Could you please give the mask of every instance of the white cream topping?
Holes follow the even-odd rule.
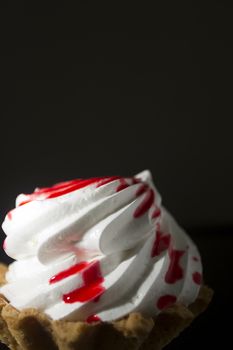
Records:
[[[0,288],[0,292],[18,309],[30,307],[38,308],[54,319],[85,320],[94,314],[104,321],[111,321],[122,317],[130,312],[137,311],[149,316],[155,315],[167,306],[177,301],[188,305],[196,299],[200,287],[202,270],[201,260],[196,246],[165,209],[161,206],[161,197],[153,184],[150,172],[145,170],[134,178],[119,178],[98,187],[99,180],[84,187],[53,198],[47,198],[47,192],[42,193],[28,203],[28,195],[19,195],[16,201],[16,208],[6,217],[2,227],[7,236],[5,242],[5,252],[16,261],[10,264],[6,278],[8,283]],[[82,262],[87,263],[83,270],[51,283],[51,278]],[[78,301],[68,302],[64,297],[77,290]],[[91,272],[94,264],[98,264],[94,274]],[[95,298],[90,297],[90,289],[92,294],[97,290]],[[121,191],[119,187],[122,183],[127,185]]]

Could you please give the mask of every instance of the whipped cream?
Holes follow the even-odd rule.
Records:
[[[60,183],[49,188],[36,189],[31,195],[20,194],[16,200],[16,208],[7,214],[2,226],[6,236],[4,247],[6,253],[16,261],[10,264],[6,277],[7,282],[0,291],[19,310],[29,307],[34,307],[44,312],[53,319],[77,320],[91,322],[116,320],[131,312],[140,312],[147,316],[154,316],[177,301],[189,306],[196,299],[201,285],[202,273],[201,259],[197,248],[188,236],[178,225],[173,218],[161,204],[161,197],[154,185],[149,171],[144,171],[132,178],[114,177],[95,178],[86,180],[80,179]]]

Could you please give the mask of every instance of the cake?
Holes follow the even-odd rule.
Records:
[[[66,181],[47,188],[36,188],[32,194],[22,194],[17,197],[16,208],[7,214],[3,224],[3,229],[6,234],[4,250],[15,261],[7,267],[2,265],[0,269],[1,295],[0,340],[11,349],[84,349],[88,350],[101,349],[161,349],[189,325],[196,316],[206,309],[212,297],[212,290],[203,283],[201,258],[197,248],[191,239],[162,205],[160,195],[153,183],[152,176],[148,170],[133,177],[124,177],[116,176]]]

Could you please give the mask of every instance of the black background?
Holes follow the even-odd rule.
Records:
[[[75,6],[67,2],[41,3],[19,1],[15,3],[1,4],[0,21],[1,30],[0,65],[0,145],[1,149],[0,190],[0,214],[3,219],[7,211],[13,207],[16,195],[21,192],[31,192],[35,186],[46,186],[65,179],[103,175],[132,175],[146,168],[151,169],[156,184],[163,196],[164,203],[198,243],[204,260],[206,280],[215,288],[216,293],[214,301],[208,312],[170,347],[194,348],[204,342],[209,345],[227,343],[227,322],[223,324],[222,319],[226,317],[232,290],[229,279],[231,274],[232,234],[233,217],[232,212],[233,177],[232,104],[233,53],[232,38],[232,5],[223,1],[201,2],[162,2],[153,7],[146,3],[140,2],[126,8],[126,4],[91,4],[87,2],[85,7],[77,1]],[[1,260],[8,261],[3,255]]]

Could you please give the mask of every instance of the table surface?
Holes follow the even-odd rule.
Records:
[[[233,285],[231,281],[233,274],[233,266],[232,262],[233,248],[233,228],[223,228],[203,229],[192,229],[188,230],[191,236],[198,246],[200,250],[202,257],[204,269],[204,277],[207,284],[213,288],[215,292],[213,300],[207,311],[200,316],[194,321],[190,327],[186,330],[176,339],[172,343],[168,345],[166,349],[171,350],[194,349],[203,348],[206,346],[216,348],[223,348],[232,343],[231,325],[228,321],[228,317],[233,309],[230,300],[233,294]],[[1,261],[8,262],[6,256],[0,255]],[[2,345],[0,349],[7,349]]]

